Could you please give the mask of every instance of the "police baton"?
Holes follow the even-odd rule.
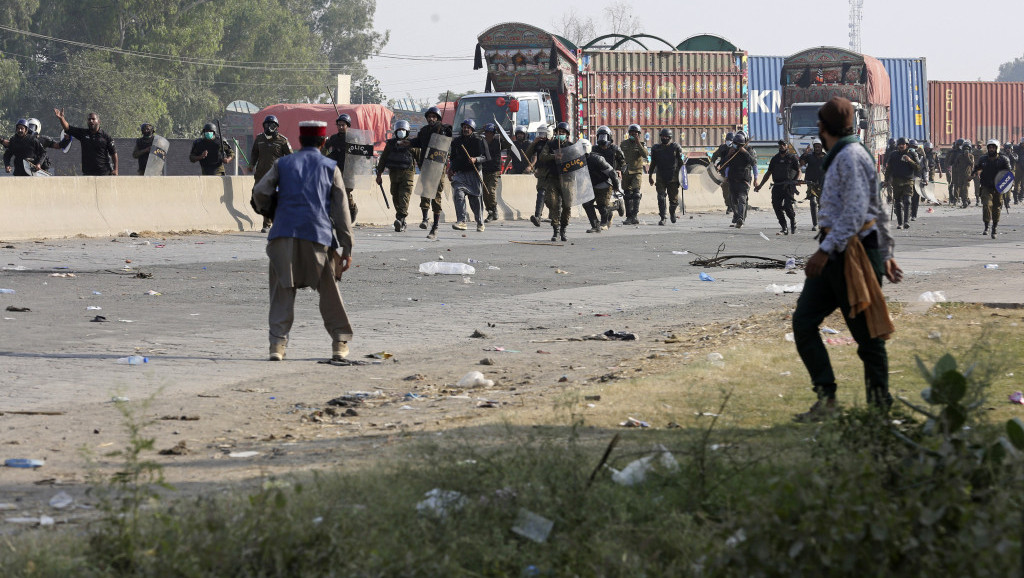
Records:
[[[479,169],[476,168],[476,164],[473,158],[463,144],[460,144],[460,146],[466,155],[474,169],[475,174],[477,175],[485,194],[490,195],[490,192],[483,178],[482,174]]]
[[[390,205],[387,196],[383,187],[382,183],[378,183],[381,192],[385,202],[387,210],[388,209],[390,209]],[[377,176],[379,177],[382,175],[378,172]]]

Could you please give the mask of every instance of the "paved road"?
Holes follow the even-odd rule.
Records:
[[[794,284],[803,279],[776,269],[707,269],[716,282],[700,282],[698,269],[688,264],[695,254],[740,253],[782,258],[807,256],[817,247],[807,226],[792,236],[776,236],[773,214],[754,210],[743,230],[730,229],[723,213],[688,215],[674,226],[658,227],[650,215],[646,225],[587,235],[582,221],[575,221],[564,247],[522,243],[547,243],[550,230],[519,221],[489,228],[483,233],[443,230],[439,241],[427,241],[418,227],[400,235],[386,229],[359,228],[354,267],[343,279],[342,290],[356,330],[353,356],[385,350],[401,358],[409,372],[478,361],[480,347],[466,347],[473,329],[486,330],[495,341],[587,334],[623,328],[649,334],[686,324],[739,317],[795,304],[795,296],[765,293],[768,284]],[[332,368],[295,360],[323,359],[329,355],[329,339],[318,318],[315,293],[301,293],[286,364],[266,364],[266,259],[262,234],[230,234],[150,238],[82,239],[0,242],[0,287],[17,290],[0,296],[0,306],[30,307],[32,312],[3,312],[0,330],[0,410],[54,410],[107,401],[114,391],[136,398],[162,386],[170,395],[261,381],[287,383],[299,375],[324,377]],[[1021,211],[1005,216],[998,241],[982,237],[979,211],[938,207],[930,214],[923,212],[910,230],[897,232],[897,258],[907,273],[906,283],[884,288],[892,299],[914,302],[922,291],[943,290],[950,301],[1019,302],[1024,288]],[[441,259],[451,262],[476,261],[473,277],[419,275],[419,263]],[[114,362],[137,351],[152,358],[142,370]],[[90,322],[97,314],[107,317],[107,323]],[[153,274],[151,279],[134,278],[139,271]]]

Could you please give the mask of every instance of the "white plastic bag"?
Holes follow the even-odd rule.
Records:
[[[419,272],[428,275],[444,274],[455,275],[471,275],[475,274],[475,267],[464,263],[450,262],[439,262],[431,262],[421,263],[419,267]]]

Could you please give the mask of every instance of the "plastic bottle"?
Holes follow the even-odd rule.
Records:
[[[471,275],[475,274],[475,268],[470,265],[464,263],[450,262],[428,262],[426,263],[421,263],[419,267],[419,272],[425,274],[433,275],[438,274]]]
[[[15,294],[15,290],[12,289],[0,288],[0,294]]]
[[[132,356],[120,358],[117,360],[117,364],[137,365],[148,363],[148,358],[143,356],[136,355],[132,355]]]

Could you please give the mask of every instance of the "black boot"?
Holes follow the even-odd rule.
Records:
[[[551,240],[552,241],[558,241],[559,227],[557,223],[553,223],[553,234]]]
[[[422,220],[419,227],[424,230],[428,228],[428,220],[429,208],[422,208]]]
[[[677,220],[677,214],[676,216],[677,205],[671,204],[669,206],[669,213],[670,221],[674,224]]]
[[[997,224],[993,223],[991,229],[991,239],[995,239],[997,234],[996,230],[997,228]]]
[[[561,226],[559,232],[561,241],[567,241],[566,232],[566,226]]]
[[[429,239],[436,239],[436,235],[439,223],[440,213],[434,213],[433,218],[433,223],[429,233],[427,237]]]
[[[666,210],[667,200],[664,198],[659,196],[658,199],[659,213],[660,219],[658,225],[663,226],[666,224],[667,220]]]

